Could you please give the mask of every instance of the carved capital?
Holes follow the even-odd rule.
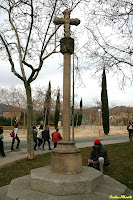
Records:
[[[70,37],[65,37],[61,39],[60,42],[60,51],[62,54],[67,53],[73,54],[74,52],[74,39]]]

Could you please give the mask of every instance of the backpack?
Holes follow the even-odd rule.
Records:
[[[11,137],[14,137],[15,136],[15,132],[13,130],[10,134]]]
[[[130,124],[129,128],[131,131],[132,127],[133,129],[132,124]]]
[[[40,129],[37,134],[37,138],[42,139],[42,129]]]
[[[3,133],[0,133],[0,140],[4,139],[3,138]]]

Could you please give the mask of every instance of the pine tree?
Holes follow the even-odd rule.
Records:
[[[60,90],[58,90],[56,103],[55,110],[55,117],[54,121],[55,127],[56,129],[58,127],[58,123],[60,115]]]
[[[102,112],[103,126],[104,132],[107,136],[109,132],[109,115],[108,100],[107,87],[106,78],[105,67],[103,68],[102,81],[102,87],[101,96],[102,108]]]
[[[44,105],[44,126],[49,124],[49,118],[51,103],[51,84],[49,80],[49,84],[48,89],[46,93]]]

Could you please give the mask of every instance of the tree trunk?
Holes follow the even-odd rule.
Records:
[[[26,91],[27,103],[27,159],[34,159],[34,155],[33,142],[33,111],[32,100],[31,91],[31,87],[29,83],[28,82],[25,86]]]

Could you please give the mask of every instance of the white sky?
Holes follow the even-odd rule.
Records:
[[[47,87],[49,82],[50,80],[51,82],[52,89],[58,89],[58,86],[62,91],[63,85],[63,74],[62,67],[60,67],[59,63],[63,63],[63,55],[61,54],[55,55],[53,57],[53,55],[44,62],[44,66],[40,72],[38,77],[37,78],[32,84],[33,88],[35,86],[43,86]],[[83,101],[83,105],[91,106],[95,105],[94,99],[98,99],[100,102],[101,89],[100,84],[98,81],[98,79],[94,79],[92,74],[93,74],[91,70],[87,70],[83,72],[81,76],[84,83],[84,85],[79,86],[79,84],[75,84],[75,101],[79,104],[81,98],[81,96]],[[116,76],[112,76],[111,74],[107,74],[107,84],[108,94],[109,104],[110,106],[115,105],[113,106],[120,105],[129,106],[133,106],[133,97],[132,86],[127,85],[124,91],[120,90],[118,85],[117,78]],[[0,86],[2,87],[17,86],[23,86],[23,82],[19,79],[11,72],[11,68],[9,62],[5,62],[0,60]],[[80,16],[81,22],[82,27],[83,25],[83,21],[81,17]],[[85,37],[85,33],[81,36]],[[79,58],[79,63],[80,61],[80,56]],[[77,81],[76,79],[76,83],[78,83]],[[78,16],[73,15],[76,17]],[[83,42],[83,38],[82,41],[80,42]]]
[[[49,82],[50,80],[51,82],[52,89],[58,89],[58,86],[62,91],[63,85],[63,73],[62,68],[59,64],[59,59],[63,64],[63,56],[61,53],[59,56],[57,55],[50,58],[48,58],[37,79],[32,83],[32,87],[37,86],[43,86],[47,87]],[[80,86],[77,84],[75,86],[75,101],[79,104],[81,98],[81,96],[83,101],[83,105],[91,106],[95,105],[94,99],[98,99],[100,101],[101,90],[100,85],[100,84],[97,79],[94,79],[90,70],[83,72],[82,77],[84,84]],[[109,74],[107,74],[107,84],[108,94],[109,104],[110,106],[115,105],[113,106],[120,105],[129,106],[133,106],[133,100],[132,102],[133,97],[132,88],[131,86],[126,86],[124,91],[120,90],[118,85],[116,76],[112,76]],[[23,82],[16,77],[11,71],[10,64],[7,62],[0,61],[1,70],[0,71],[0,86],[2,87],[17,86],[23,86]],[[76,83],[79,83],[77,81],[76,79]]]

